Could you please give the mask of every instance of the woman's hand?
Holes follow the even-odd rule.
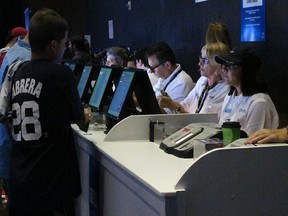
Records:
[[[254,144],[256,143],[261,144],[275,142],[279,143],[288,142],[288,137],[287,128],[284,128],[280,129],[263,129],[255,132],[249,136],[245,142],[245,144]]]

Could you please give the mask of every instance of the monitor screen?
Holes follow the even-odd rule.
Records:
[[[113,68],[105,67],[101,67],[100,72],[98,76],[98,78],[92,92],[89,103],[88,105],[99,110],[101,105],[102,105],[102,101],[104,101],[105,93],[108,91],[109,85],[108,83],[111,81],[112,69]]]
[[[145,70],[135,69],[124,69],[111,103],[107,113],[109,117],[114,118],[112,119],[120,120],[130,115],[137,114],[160,114],[161,112],[160,108],[147,73]],[[136,104],[137,106],[137,112],[136,109]]]
[[[133,89],[139,107],[141,111],[140,115],[141,114],[161,114],[161,110],[160,108],[152,86],[151,82],[147,73],[145,70],[137,70],[136,73],[136,78],[135,83]]]
[[[131,71],[128,71],[124,70],[120,78],[118,85],[116,89],[111,103],[108,110],[108,114],[112,116],[113,118],[118,119],[122,116],[119,116],[124,113],[123,107],[127,100],[127,97],[131,91],[132,84],[135,73]]]
[[[81,64],[73,62],[69,62],[69,66],[70,68],[73,72],[76,77],[78,82],[79,82],[80,78],[81,80],[82,71],[84,70],[84,66],[86,65],[82,64]],[[68,67],[68,62],[67,64],[65,63]]]
[[[91,65],[85,65],[82,72],[81,77],[80,79],[77,87],[79,95],[82,101],[85,98],[89,88],[91,86],[91,82],[93,70],[93,66]]]

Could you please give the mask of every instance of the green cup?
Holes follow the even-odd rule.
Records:
[[[240,126],[239,122],[224,122],[222,125],[223,142],[223,146],[225,146],[229,144],[235,140],[239,139],[240,137]]]

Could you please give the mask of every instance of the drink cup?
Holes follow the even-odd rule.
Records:
[[[239,122],[224,122],[222,125],[223,142],[223,146],[225,146],[229,144],[235,140],[239,139],[240,137],[240,126]]]

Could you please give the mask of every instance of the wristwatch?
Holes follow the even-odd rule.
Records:
[[[181,110],[182,107],[181,106],[179,107],[178,108],[173,110],[174,115],[175,114],[179,114]]]

